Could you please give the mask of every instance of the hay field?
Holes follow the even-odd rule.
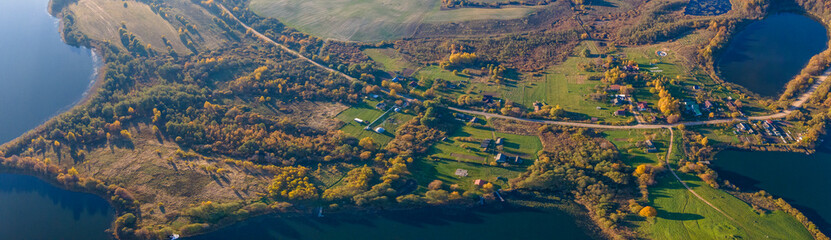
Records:
[[[513,19],[523,17],[535,11],[536,7],[520,7],[496,9],[466,8],[450,10],[441,10],[439,0],[327,0],[308,1],[300,0],[252,0],[248,6],[258,15],[276,18],[288,25],[302,31],[321,37],[341,40],[364,41],[373,41],[395,39],[412,35],[421,23],[443,23],[476,20],[501,19]]]

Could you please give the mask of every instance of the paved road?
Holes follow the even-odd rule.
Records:
[[[298,52],[291,49],[282,44],[279,43],[262,34],[254,29],[250,27],[241,21],[236,17],[220,3],[215,3],[232,18],[239,23],[250,33],[254,34],[258,38],[268,43],[279,47],[285,51],[290,53],[316,66],[332,73],[334,73],[352,81],[356,81],[356,79],[346,74],[330,68],[326,66],[320,64],[304,56]]]
[[[566,126],[592,128],[607,129],[655,129],[676,127],[682,124],[688,126],[718,124],[727,123],[738,120],[763,120],[783,118],[796,109],[800,108],[810,97],[813,93],[831,74],[831,68],[819,76],[814,84],[785,110],[775,114],[763,116],[756,116],[744,118],[719,119],[713,120],[684,122],[673,124],[644,124],[620,126],[599,124],[571,122],[521,118],[508,116],[497,114],[451,107],[449,109],[465,113],[480,115],[490,118],[499,118],[519,121],[558,125]]]

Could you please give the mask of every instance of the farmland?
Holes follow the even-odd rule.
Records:
[[[409,36],[413,34],[422,23],[438,23],[495,19],[513,19],[522,17],[535,11],[533,7],[525,7],[494,9],[465,8],[450,10],[441,10],[439,0],[417,1],[366,0],[354,1],[331,0],[319,1],[285,0],[251,0],[249,7],[259,15],[276,18],[290,26],[317,36],[341,40],[364,41],[390,40]]]

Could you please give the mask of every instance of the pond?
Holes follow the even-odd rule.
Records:
[[[81,99],[94,75],[94,57],[89,49],[71,47],[63,43],[59,33],[58,20],[47,13],[48,0],[0,0],[0,44],[0,127],[0,143],[6,142],[33,128]],[[0,174],[0,239],[109,239],[106,232],[114,218],[113,210],[105,200],[94,195],[63,190],[32,176]]]
[[[831,204],[831,179],[828,174],[831,169],[831,152],[818,152],[812,155],[807,155],[803,153],[772,152],[723,151],[716,155],[716,160],[712,162],[714,169],[718,172],[720,177],[728,180],[745,191],[753,191],[764,190],[776,197],[780,197],[801,211],[825,233],[831,232]]]
[[[768,17],[762,20],[751,23],[735,35],[717,61],[716,65],[723,79],[743,86],[750,90],[763,96],[774,97],[783,92],[785,84],[799,73],[813,56],[819,53],[827,48],[828,36],[825,27],[817,21],[802,15],[791,13],[780,13]]]
[[[208,234],[188,238],[188,240],[259,239],[408,239],[416,240],[433,239],[551,239],[591,239],[575,222],[573,217],[563,212],[552,212],[523,208],[507,207],[503,209],[483,208],[471,211],[448,213],[438,209],[415,210],[391,212],[370,216],[352,217],[340,216],[283,218],[272,216],[257,217]]]

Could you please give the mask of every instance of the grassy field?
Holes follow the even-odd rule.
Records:
[[[605,138],[615,144],[621,153],[624,163],[634,167],[643,164],[658,164],[659,162],[658,156],[662,156],[666,153],[669,143],[669,130],[659,129],[657,130],[607,130],[603,132]],[[653,137],[653,143],[657,150],[657,153],[648,153],[644,151],[644,149],[636,146],[637,142],[642,142],[648,139],[647,136]]]
[[[639,229],[652,239],[812,239],[810,234],[795,218],[781,211],[770,212],[765,214],[760,214],[756,212],[746,203],[720,190],[709,187],[695,176],[679,173],[688,185],[704,198],[733,218],[734,220],[729,219],[694,196],[669,174],[664,174],[663,178],[658,179],[659,184],[650,188],[650,204],[658,209],[658,216],[653,220],[645,221],[638,221]]]
[[[134,1],[90,0],[80,0],[79,2],[70,6],[70,10],[75,14],[77,21],[80,30],[85,33],[91,38],[110,42],[120,46],[121,41],[118,30],[122,23],[126,24],[127,29],[134,34],[146,44],[149,44],[158,51],[166,52],[164,44],[161,37],[165,35],[172,44],[175,51],[182,53],[188,53],[190,52],[179,39],[177,29],[160,16],[152,11],[148,5]],[[128,5],[125,9],[124,4]]]
[[[437,157],[473,163],[482,164],[494,161],[493,157],[496,153],[493,151],[485,152],[480,149],[480,140],[503,138],[503,148],[502,152],[520,156],[526,160],[526,164],[531,162],[530,159],[536,159],[538,151],[542,148],[542,144],[537,136],[527,136],[503,133],[482,129],[467,126],[463,126],[449,136],[447,140],[438,143],[431,148],[429,152],[430,155]],[[472,137],[478,140],[475,142],[468,142],[452,140],[456,137]],[[484,159],[479,161],[470,158],[462,157],[458,157],[458,154]]]
[[[460,189],[467,190],[473,189],[473,181],[477,179],[482,179],[492,183],[499,188],[508,187],[506,179],[515,178],[521,173],[525,171],[526,166],[506,167],[490,166],[463,162],[443,160],[432,160],[420,158],[411,165],[410,170],[418,183],[420,191],[425,191],[428,184],[434,180],[440,180],[448,184],[458,184]],[[468,171],[468,177],[460,177],[455,175],[456,169],[464,169]]]
[[[355,137],[360,139],[366,137],[370,137],[382,146],[391,141],[394,137],[394,133],[398,126],[405,123],[414,117],[413,115],[401,113],[396,113],[392,111],[385,115],[374,124],[372,126],[372,130],[379,126],[387,130],[383,133],[377,133],[373,131],[369,131],[364,129],[368,124],[384,114],[384,112],[374,107],[378,102],[372,101],[365,101],[349,108],[338,114],[335,118],[346,123],[339,129],[342,131]],[[363,120],[367,122],[362,124],[354,121],[355,117]]]
[[[533,12],[535,7],[493,9],[467,8],[448,10],[440,10],[440,0],[427,0],[423,1],[411,0],[400,1],[386,0],[359,0],[353,1],[331,0],[312,1],[294,0],[252,0],[248,6],[258,15],[276,18],[290,26],[317,36],[342,40],[365,41],[371,41],[395,39],[412,35],[420,24],[426,22],[452,22],[472,20],[495,19],[511,19],[523,17]]]
[[[389,49],[387,48],[383,49],[372,48],[363,50],[364,53],[377,63],[379,63],[384,70],[394,72],[403,72],[405,69],[416,70],[419,66],[410,62],[405,59],[398,53],[393,49]]]
[[[428,152],[431,158],[422,158],[416,161],[411,169],[420,186],[426,187],[429,182],[437,179],[449,184],[458,184],[463,189],[473,189],[472,181],[476,179],[482,179],[501,187],[507,186],[506,180],[515,177],[526,169],[537,157],[537,153],[542,147],[539,137],[510,134],[466,126],[462,126],[450,134],[447,140],[435,144]],[[519,155],[525,161],[521,164],[513,164],[506,166],[493,166],[495,150],[485,152],[480,149],[480,141],[472,142],[454,141],[454,137],[471,137],[482,140],[489,139],[503,138],[503,145],[502,152],[514,155]],[[468,170],[468,177],[460,177],[455,175],[456,169],[463,169]],[[482,160],[476,160],[471,158],[478,158]],[[470,148],[463,147],[468,145]]]
[[[690,192],[667,171],[657,178],[657,185],[649,187],[649,201],[647,205],[655,207],[658,211],[657,218],[648,220],[642,219],[633,221],[639,232],[645,237],[651,239],[812,239],[810,233],[794,218],[785,212],[779,211],[767,212],[763,214],[757,212],[746,203],[721,190],[710,187],[699,178],[693,175],[677,172],[680,178],[698,194],[716,207],[725,212],[730,218],[719,212],[696,197]],[[639,132],[629,132],[625,131],[606,131],[607,138],[621,140],[627,136],[643,134]],[[659,150],[665,154],[668,140],[667,130],[653,130],[662,132],[657,139]],[[681,151],[673,151],[670,162],[675,165],[682,155]],[[641,161],[629,161],[628,164],[635,166],[638,162],[657,161],[657,157],[643,157]],[[680,149],[680,136],[676,136],[674,149]],[[637,156],[640,154],[622,151],[623,155]],[[620,149],[625,143],[614,142]]]

